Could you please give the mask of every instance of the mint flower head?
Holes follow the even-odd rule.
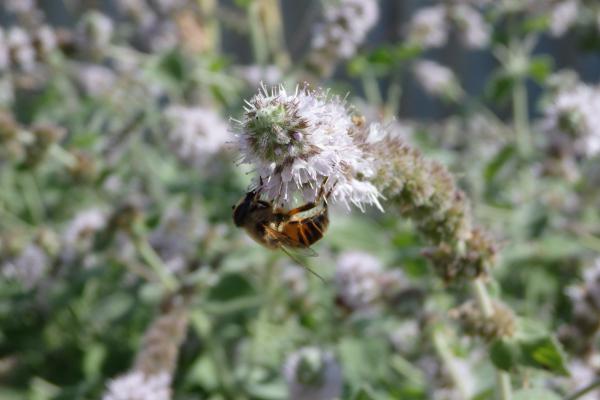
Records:
[[[290,400],[332,400],[340,398],[342,387],[342,374],[341,367],[330,352],[314,347],[303,347],[288,356],[283,367],[283,374],[287,383]]]
[[[269,91],[264,87],[247,103],[242,121],[237,121],[237,144],[242,156],[242,162],[251,164],[258,174],[255,185],[262,181],[262,190],[269,199],[286,204],[302,198],[306,201],[313,200],[322,184],[326,181],[326,190],[333,188],[331,199],[348,205],[353,204],[363,210],[365,205],[380,206],[378,200],[380,195],[374,185],[368,182],[368,178],[374,174],[371,157],[354,142],[352,134],[355,126],[350,113],[343,100],[322,90],[313,90],[305,86],[296,88],[295,92],[289,93],[282,85]]]

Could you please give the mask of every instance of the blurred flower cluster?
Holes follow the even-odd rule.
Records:
[[[597,399],[600,371],[600,163],[600,7],[595,0],[437,0],[424,3],[371,0],[313,0],[302,2],[275,0],[5,0],[0,3],[0,399],[88,399],[121,400],[222,399],[271,400],[397,399],[418,400]],[[309,249],[267,250],[232,222],[232,208],[249,192],[260,187],[259,207],[274,206],[277,218],[300,206],[292,221],[299,226],[317,210],[326,210],[329,224],[308,226],[324,236]],[[279,219],[268,226],[277,236],[289,234]]]

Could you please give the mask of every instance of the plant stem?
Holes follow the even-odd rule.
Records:
[[[67,151],[58,144],[53,144],[49,150],[49,155],[65,166],[69,168],[74,168],[77,164],[77,160],[75,156]]]
[[[450,376],[455,387],[460,393],[461,398],[465,399],[469,398],[469,392],[465,386],[465,378],[459,374],[461,374],[455,367],[456,361],[448,345],[445,334],[441,328],[433,328],[433,341],[436,351]]]
[[[484,282],[480,278],[473,280],[472,285],[477,303],[484,317],[489,318],[493,316],[493,306]],[[496,369],[497,396],[498,400],[512,400],[512,393],[510,375],[506,372]]]
[[[191,323],[199,337],[204,341],[205,347],[214,366],[216,372],[218,383],[226,398],[231,398],[236,392],[234,378],[231,373],[231,368],[227,365],[227,361],[221,344],[216,342],[213,332],[213,328],[209,318],[200,311],[196,311],[190,315]]]
[[[476,299],[477,302],[484,316],[484,317],[488,318],[493,316],[493,308],[491,300],[490,300],[488,292],[484,282],[480,279],[476,279],[473,283],[473,287]]]
[[[401,83],[402,75],[402,69],[399,65],[394,71],[391,80],[387,94],[387,100],[385,108],[385,118],[395,117],[399,111],[402,94],[402,87]]]
[[[374,105],[379,108],[382,106],[383,100],[379,86],[378,82],[373,72],[368,67],[362,75],[362,83],[366,98],[370,104]]]
[[[158,255],[144,237],[135,237],[134,239],[135,247],[142,258],[158,277],[166,289],[172,292],[176,291],[179,285],[175,277],[168,270]]]
[[[267,42],[271,54],[273,55],[275,63],[283,70],[288,69],[290,62],[290,58],[285,46],[284,37],[285,37],[283,27],[282,14],[280,0],[260,0],[261,8],[261,12],[264,17],[264,29]]]
[[[589,384],[571,395],[565,398],[565,400],[574,400],[578,399],[596,389],[600,387],[600,379],[596,379],[598,380],[593,381]]]
[[[22,196],[34,224],[38,224],[43,221],[45,212],[43,203],[41,197],[35,178],[32,173],[25,173],[20,176]]]
[[[496,372],[496,379],[498,390],[497,396],[499,400],[508,400],[512,399],[512,390],[511,386],[510,375],[506,372],[501,371],[497,369]]]
[[[267,64],[268,54],[268,50],[266,43],[264,30],[260,20],[260,4],[259,0],[254,0],[248,7],[247,14],[248,12],[248,20],[250,28],[250,33],[254,56],[256,63],[261,66],[265,66]]]
[[[204,33],[207,37],[205,48],[202,50],[212,52],[217,51],[220,47],[221,42],[220,25],[219,20],[217,17],[218,5],[217,0],[196,0],[201,13],[203,25],[205,26]]]
[[[528,100],[526,84],[523,78],[521,78],[515,83],[512,94],[513,98],[513,110],[514,128],[516,136],[516,141],[520,152],[522,156],[526,157],[530,155],[532,150],[532,144],[531,135],[529,127],[528,104]]]

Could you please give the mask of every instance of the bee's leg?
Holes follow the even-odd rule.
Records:
[[[337,181],[332,185],[328,192],[324,195],[325,185],[327,181],[327,178],[325,178],[320,189],[317,197],[318,201],[325,200],[327,200],[331,195],[337,184]]]
[[[318,206],[313,202],[309,202],[296,208],[290,210],[286,213],[288,216],[292,216],[299,213],[303,212],[308,211]]]

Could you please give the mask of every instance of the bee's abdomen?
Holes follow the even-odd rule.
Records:
[[[326,214],[319,214],[319,215],[303,220],[290,222],[290,229],[295,231],[293,235],[297,241],[305,247],[308,247],[322,238],[327,228],[328,222]]]

